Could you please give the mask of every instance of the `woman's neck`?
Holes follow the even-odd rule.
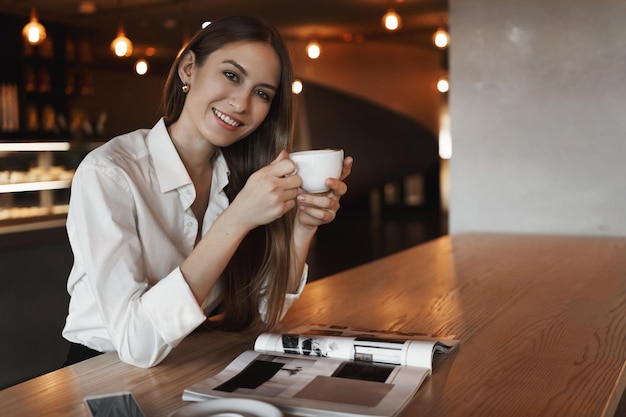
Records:
[[[177,122],[171,125],[168,130],[173,143],[180,157],[192,178],[206,175],[207,171],[211,172],[213,163],[213,158],[218,149],[205,138],[196,134],[191,133]]]

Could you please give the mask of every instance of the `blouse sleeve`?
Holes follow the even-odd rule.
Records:
[[[142,242],[137,229],[137,211],[131,187],[126,179],[115,168],[99,166],[95,164],[85,164],[74,176],[72,188],[72,204],[68,218],[68,231],[76,262],[85,270],[82,280],[86,280],[92,297],[112,344],[122,361],[140,367],[151,367],[162,361],[179,342],[205,320],[205,316],[178,268],[174,268],[166,277],[153,277],[160,280],[156,285],[150,286],[143,264]]]

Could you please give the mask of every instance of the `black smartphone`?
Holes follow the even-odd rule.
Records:
[[[120,392],[118,393],[85,397],[86,407],[91,417],[146,417],[134,397],[130,392]]]

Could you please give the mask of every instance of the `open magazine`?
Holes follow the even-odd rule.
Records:
[[[452,337],[436,337],[429,335],[383,331],[324,325],[313,325],[294,329],[284,334],[263,333],[256,338],[254,349],[241,354],[222,371],[185,389],[182,400],[201,401],[217,398],[249,398],[267,402],[292,415],[313,416],[374,416],[389,417],[397,415],[414,395],[423,382],[432,373],[432,358],[435,353],[445,353],[455,348],[460,342]]]

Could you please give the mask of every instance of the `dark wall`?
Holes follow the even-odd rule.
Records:
[[[345,199],[359,198],[367,195],[371,189],[383,186],[387,183],[399,181],[412,174],[423,174],[426,181],[425,197],[428,203],[439,209],[439,160],[437,140],[429,130],[412,120],[388,109],[330,88],[313,83],[305,83],[303,92],[299,98],[300,124],[300,146],[314,148],[343,148],[346,155],[352,156],[355,161],[353,172],[348,179],[349,191]]]
[[[66,283],[73,259],[64,228],[59,228],[9,235],[0,235],[0,284],[2,288],[0,295],[0,332],[2,339],[0,346],[0,389],[53,370],[61,366],[65,359],[69,344],[61,337],[61,331],[64,325],[69,299],[66,289]]]

